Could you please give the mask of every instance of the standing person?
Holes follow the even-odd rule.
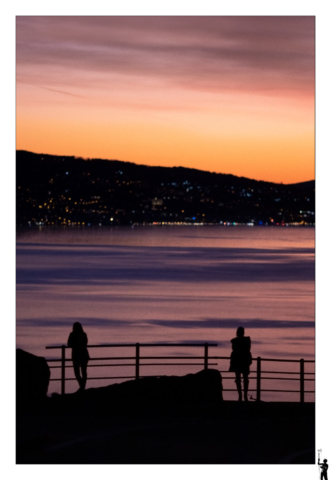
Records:
[[[325,459],[324,458],[323,463],[320,463],[318,460],[318,466],[319,464],[321,468],[321,472],[320,479],[323,480],[328,480],[328,477],[327,472],[328,468],[327,459]]]
[[[248,376],[250,372],[249,368],[252,362],[252,358],[250,350],[251,346],[251,341],[249,336],[245,337],[244,335],[245,331],[243,327],[238,327],[237,332],[236,331],[237,336],[231,340],[232,348],[229,371],[234,372],[236,376],[235,383],[236,383],[239,397],[238,400],[242,402],[241,374],[243,375],[244,391],[244,397],[245,401],[248,401],[248,387],[249,383]]]
[[[75,376],[80,386],[79,390],[84,390],[86,385],[87,377],[87,364],[89,360],[89,354],[87,348],[88,339],[86,334],[83,329],[82,324],[76,321],[73,325],[73,330],[70,334],[68,340],[68,346],[72,348],[72,357],[73,365]]]

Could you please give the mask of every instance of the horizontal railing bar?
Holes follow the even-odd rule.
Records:
[[[172,366],[202,366],[204,363],[195,363],[197,362],[185,363],[172,362],[170,363],[140,363],[141,366],[165,366],[163,367]],[[89,364],[88,368],[116,367],[120,367],[135,366],[135,363],[125,363],[117,364],[113,363],[111,364]],[[297,381],[301,380],[297,372],[298,378],[278,377],[265,377],[263,372],[261,372],[261,379],[266,380],[274,380]],[[62,368],[62,365],[50,365],[50,369],[54,370]],[[222,379],[233,379],[235,376],[226,376],[222,375]],[[63,365],[66,370],[72,368],[72,364]],[[315,378],[305,378],[305,381],[315,382]],[[250,380],[254,380],[258,377],[250,375],[249,378]],[[217,364],[209,362],[208,365],[211,366],[216,366]],[[221,373],[230,373],[227,371],[223,371],[217,370]],[[256,373],[255,371],[250,373]]]
[[[300,372],[265,372],[263,371],[260,377],[266,380],[280,380],[299,381],[300,378],[273,377],[265,377],[263,373],[275,373],[296,375],[300,376]],[[196,366],[203,365],[203,363],[141,363],[140,366],[175,366],[173,365],[181,366]],[[88,367],[90,368],[103,367],[126,366],[134,366],[136,363],[125,363],[121,364],[89,364]],[[112,358],[107,358],[107,360],[117,359],[118,360],[122,360],[129,359],[133,361],[134,357],[114,357]],[[56,369],[61,368],[61,365],[54,365],[49,368]],[[228,373],[228,370],[219,370],[220,373]],[[65,365],[65,368],[72,368],[72,364],[68,365]],[[306,378],[305,381],[315,381],[315,379],[310,379]],[[210,365],[214,366],[218,364],[209,362],[209,366]],[[223,375],[223,379],[231,379],[234,377],[224,377]],[[180,358],[182,357],[168,357],[173,359]],[[256,377],[249,376],[250,379],[256,379]],[[166,357],[152,357],[157,358],[163,359]],[[71,362],[71,359],[66,359],[67,362]],[[103,357],[94,360],[99,360],[104,359]],[[198,359],[202,359],[205,357],[197,357]],[[139,357],[142,359],[147,357]],[[252,371],[252,373],[256,373],[256,371]],[[191,358],[196,359],[196,357]],[[305,371],[305,376],[307,373]]]
[[[289,372],[283,371],[271,371],[263,370],[263,373],[271,374],[275,374],[294,375],[300,375],[300,371],[293,371]],[[305,370],[305,376],[308,375],[315,375],[315,373],[313,372],[306,372]],[[222,373],[223,372],[227,372],[230,370],[218,370]],[[250,370],[250,373],[255,373],[258,371],[254,370]]]
[[[88,380],[94,380],[99,379],[97,380],[104,379],[126,379],[135,378],[135,376],[115,376],[111,377],[89,377]],[[66,381],[74,381],[74,379],[77,383],[77,379],[75,378],[66,378]],[[50,379],[50,381],[58,381],[61,379]]]
[[[139,343],[137,344],[141,347],[201,347],[207,345],[211,347],[215,347],[219,345],[216,343],[194,343],[190,344],[184,343],[175,343],[171,344],[165,343],[151,344]],[[88,345],[88,348],[123,348],[136,347],[137,343],[130,344],[110,344],[92,345]],[[276,362],[290,362],[299,363],[301,359],[277,359],[265,358],[261,357],[261,361]],[[58,345],[54,346],[46,346],[45,349],[59,349],[66,348],[64,349],[72,348],[67,345]],[[219,356],[209,356],[208,359],[220,359],[229,360],[231,357]],[[315,363],[315,360],[305,360],[305,363]],[[257,360],[257,356],[252,358],[253,361]]]
[[[261,356],[261,361],[278,362],[295,362],[300,363],[301,359],[296,360],[290,359],[276,359],[262,358]],[[315,360],[304,360],[305,364],[308,363],[315,363]],[[252,359],[255,360],[255,358]]]
[[[300,375],[300,372],[268,372],[263,370],[261,373],[261,374],[268,373],[287,374]],[[229,373],[229,370],[217,370],[221,373]],[[255,370],[251,370],[250,373],[256,374],[258,372]],[[249,378],[254,378],[250,376]],[[277,377],[273,377],[271,378],[275,378]],[[306,376],[306,371],[305,374]]]
[[[136,357],[135,356],[132,356],[128,357],[98,357],[90,358],[89,361],[102,360],[135,360]],[[56,359],[52,360],[49,360],[54,362],[56,362],[54,361],[60,362],[63,360],[61,359]],[[68,362],[72,362],[72,359],[70,358],[66,358],[65,361]],[[182,358],[181,356],[180,358]],[[189,358],[191,358],[190,356]],[[202,356],[201,358],[203,358]]]
[[[104,364],[92,365],[88,364],[88,368],[97,367],[106,367],[123,366],[132,366],[136,365],[133,363],[129,363],[131,364]],[[49,368],[54,369],[58,369],[63,367],[60,365],[58,366],[52,366]],[[65,368],[73,368],[73,366],[71,365],[65,365]]]
[[[140,366],[198,366],[202,365],[202,363],[141,363]],[[121,364],[105,364],[89,365],[89,368],[116,367],[125,367],[134,366],[134,363],[125,363]],[[261,374],[261,379],[268,380],[275,380],[296,381],[300,381],[300,378],[275,377],[266,377]],[[235,377],[231,376],[227,377],[223,376],[222,375],[222,379],[232,380]],[[58,369],[62,368],[61,365],[56,366],[49,367],[53,369]],[[305,379],[305,381],[315,381],[315,379]],[[65,368],[72,368],[72,365],[66,365]],[[248,379],[253,380],[257,378],[250,376]],[[210,366],[218,365],[214,363],[209,363]],[[296,372],[297,376],[300,374]]]
[[[263,373],[276,374],[287,374],[296,375],[300,375],[300,372],[298,371],[294,372],[278,371],[271,371],[263,370]],[[315,372],[306,372],[305,370],[305,375],[315,375]]]
[[[287,390],[269,389],[261,389],[261,391],[266,392],[274,392],[291,393],[300,393],[300,390]],[[305,393],[315,393],[315,391],[309,391],[305,390]]]
[[[233,371],[233,376],[226,376],[228,377],[222,376],[222,380],[230,380],[234,381],[235,380],[235,376]],[[255,377],[250,377],[249,375],[249,380],[253,380],[257,378]]]
[[[140,359],[178,359],[182,358],[199,359],[204,359],[204,356],[188,356],[190,357],[184,355],[180,356],[148,356],[140,357]],[[90,360],[102,360],[123,359],[135,359],[135,357],[96,357],[94,358],[90,358]],[[280,359],[267,359],[261,358],[261,361],[286,362],[295,362],[300,363],[300,360]],[[224,359],[228,360],[231,358],[229,357],[208,356],[208,360],[213,360]],[[268,373],[275,373],[294,374],[298,372],[276,372],[268,371]],[[56,359],[50,358],[52,359],[45,359],[49,362],[58,362],[62,359]],[[308,363],[315,363],[315,360],[305,360],[305,364]],[[314,374],[314,372],[305,372],[305,374]],[[70,361],[70,358],[66,358],[65,361]],[[253,358],[253,362],[258,359]],[[48,348],[53,348],[53,347],[45,347]],[[203,344],[198,346],[204,346]],[[54,347],[55,349],[59,347]],[[90,346],[87,347],[90,348]]]
[[[144,363],[144,364],[139,365],[144,367],[159,366],[169,366],[167,365],[176,366],[189,366],[193,365],[198,366],[202,364],[198,363],[170,363],[166,364],[162,363]],[[273,380],[296,381],[300,381],[300,378],[293,378],[271,377],[260,377],[264,380]],[[123,363],[125,364],[107,365],[96,365],[94,366],[101,367],[130,367],[134,366],[134,363],[129,364]],[[222,377],[222,380],[232,380],[235,378],[233,377]],[[306,382],[313,382],[316,380],[312,379],[305,379]],[[250,380],[256,380],[256,377],[249,377]],[[127,378],[125,377],[117,377],[120,378]],[[57,368],[61,368],[59,367],[54,367]],[[93,377],[88,377],[91,378]]]
[[[263,376],[263,371],[261,374],[261,380],[280,380],[296,382],[294,381],[300,381],[300,378],[296,378],[278,377],[267,377]],[[314,381],[314,379],[305,379],[305,381]]]
[[[265,377],[261,375],[261,379],[266,380],[281,380],[294,381],[298,381],[301,379],[299,378],[295,378],[277,377]],[[222,380],[232,380],[236,377],[232,376],[222,376]],[[249,376],[249,380],[254,380],[258,377],[254,376]],[[315,381],[315,379],[305,379],[305,383],[307,381]]]
[[[162,359],[176,359],[180,360],[181,359],[185,360],[194,359],[199,359],[204,360],[205,357],[203,356],[191,356],[187,357],[183,356],[140,356],[139,359],[142,360],[146,360],[157,359],[155,360]],[[209,359],[211,358],[209,357],[208,357]]]
[[[151,363],[147,364],[142,362],[141,365],[150,366],[157,366],[162,365],[166,366],[177,365],[187,365],[185,366],[203,365],[203,363]],[[295,375],[299,376],[301,372],[283,372],[263,371],[261,378],[266,379],[274,380],[281,379],[278,377],[264,377],[263,375],[267,373],[289,375]],[[100,357],[90,359],[90,361],[97,360],[135,360],[135,357]],[[134,363],[128,363],[126,364],[88,364],[89,368],[91,367],[118,366],[134,366]],[[180,360],[184,357],[140,357],[141,360],[148,359],[176,359]],[[204,357],[185,357],[185,360],[198,360],[204,360]],[[61,362],[61,359],[55,359],[53,360],[47,360],[47,362]],[[53,369],[57,368],[61,368],[61,365],[52,365],[49,367]],[[301,378],[284,378],[284,380],[298,380]],[[305,375],[315,375],[315,372],[305,372]],[[220,373],[228,373],[228,370],[219,370]],[[67,368],[71,368],[73,365],[69,364],[64,366]],[[68,358],[69,359],[65,359],[66,363],[72,362],[72,360]],[[314,381],[314,379],[305,378],[305,381]],[[209,365],[214,366],[218,364],[209,362]],[[255,379],[256,377],[249,376],[250,379]],[[256,371],[252,369],[251,373],[256,373]],[[225,378],[234,378],[232,377],[222,377]]]
[[[135,360],[135,357],[133,356],[129,356],[131,357],[100,357],[90,358],[89,361],[98,360]],[[61,359],[47,360],[46,358],[47,361],[57,362],[61,362],[63,360]],[[71,358],[67,358],[66,357],[65,362],[72,362],[72,360]]]
[[[199,366],[203,365],[203,363],[140,363],[140,366]],[[103,367],[128,366],[135,366],[135,363],[132,363],[128,364],[124,363],[122,364],[106,364],[88,365],[89,368],[99,367],[97,368]],[[50,368],[54,369],[58,369],[63,367],[60,365],[58,366],[51,366]],[[66,365],[65,368],[72,368],[72,365]],[[218,365],[214,363],[213,363],[209,363],[209,365]]]
[[[262,358],[261,356],[261,361],[280,362],[289,362],[300,363],[300,359],[295,360],[293,359],[276,359]],[[230,359],[229,355],[228,357],[220,356],[210,356],[207,358],[212,359],[219,359],[228,360]],[[315,360],[305,360],[305,363],[315,363]],[[256,362],[258,357],[253,357],[252,360]]]
[[[180,347],[201,347],[206,345],[206,343],[194,343],[190,344],[184,343],[176,343],[170,344],[164,343],[154,344],[150,344],[138,343],[140,347],[175,347],[173,346]],[[136,347],[136,342],[131,344],[110,344],[92,345],[88,345],[88,348],[105,348],[109,347],[116,348],[121,348]],[[72,348],[67,345],[58,345],[54,346],[46,346],[45,349],[53,349]],[[207,343],[208,346],[215,347],[219,345],[216,343]]]
[[[140,360],[161,359],[166,359],[181,360],[179,359],[188,360],[196,360],[201,359],[199,360],[204,360],[205,356],[140,356],[139,358]],[[136,356],[131,356],[129,357],[98,357],[90,358],[90,361],[97,360],[135,360]],[[46,360],[48,361],[55,362],[59,362],[63,360],[59,359],[53,359],[51,360]],[[67,362],[72,361],[71,357],[64,360]]]
[[[204,356],[141,356],[139,357],[141,360],[148,359],[200,359],[204,359]],[[134,355],[129,357],[98,357],[90,358],[90,361],[97,360],[117,360],[121,359],[126,360],[130,360],[135,359]],[[298,372],[277,372],[265,371],[268,373],[282,373],[287,374],[285,373],[293,374],[300,373]],[[50,359],[46,361],[53,362],[58,362],[62,359]],[[219,357],[208,356],[208,360],[214,360]],[[277,361],[287,362],[292,362],[292,360],[274,360]],[[65,361],[71,361],[71,358],[66,358]],[[307,373],[314,374],[314,372],[304,372]],[[231,359],[228,356],[227,359]],[[262,362],[265,359],[261,359]]]

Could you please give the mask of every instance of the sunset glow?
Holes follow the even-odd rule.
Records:
[[[123,160],[146,165],[182,166],[275,182],[294,183],[314,179],[315,17],[216,17],[17,17],[17,148],[40,153]]]

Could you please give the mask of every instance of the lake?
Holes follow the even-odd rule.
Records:
[[[61,351],[45,350],[46,345],[60,345],[66,343],[74,321],[81,322],[91,345],[107,343],[178,343],[213,342],[219,345],[210,349],[210,355],[229,356],[231,352],[231,340],[235,335],[237,327],[242,325],[252,341],[252,356],[266,358],[315,360],[315,231],[314,227],[184,226],[143,226],[139,227],[61,228],[44,228],[17,231],[17,291],[16,302],[17,324],[17,347],[37,355],[53,358],[58,357]],[[201,370],[202,366],[141,366],[141,375],[167,374],[172,375],[191,373]],[[134,366],[89,368],[88,376],[134,376]],[[143,355],[201,355],[203,349],[183,349],[171,346],[166,349],[144,349]],[[272,370],[299,369],[298,364],[277,364],[267,365]],[[90,349],[90,356],[116,355],[108,349]],[[88,387],[113,383],[121,380],[88,380]],[[224,373],[223,387],[234,388],[232,374]],[[284,394],[265,392],[262,399],[285,399]],[[212,368],[228,370],[228,360],[217,360]],[[297,391],[298,383],[282,381],[278,383]],[[68,392],[77,390],[77,383],[71,380],[66,388]],[[49,392],[59,392],[59,382],[51,382]],[[133,349],[123,349],[115,354],[133,356]],[[286,394],[286,399],[298,401],[298,393]],[[224,392],[224,399],[237,398],[234,392]],[[59,376],[59,369],[53,369],[52,378]],[[72,379],[72,370],[68,367],[66,375]],[[315,395],[307,394],[307,400],[312,401]],[[314,370],[313,364],[307,364],[306,369]],[[251,389],[256,384],[252,378]]]

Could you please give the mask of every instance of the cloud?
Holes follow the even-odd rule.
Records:
[[[17,17],[17,78],[43,79],[41,83],[48,82],[48,86],[73,83],[89,86],[102,82],[109,87],[120,78],[129,85],[135,78],[155,79],[169,85],[175,85],[190,89],[223,91],[229,89],[248,91],[266,90],[304,90],[313,92],[314,86],[315,25],[313,17],[213,17]]]
[[[192,329],[193,328],[213,328],[222,329],[235,328],[235,326],[243,326],[244,328],[257,329],[264,329],[305,328],[315,328],[315,322],[311,321],[295,321],[281,320],[259,319],[237,319],[233,318],[229,319],[216,318],[209,318],[205,319],[188,321],[190,320],[150,320],[146,323],[153,325],[174,328]]]
[[[70,326],[75,322],[81,322],[84,326],[93,327],[122,328],[136,323],[134,321],[95,317],[69,317],[63,318],[59,317],[57,318],[20,318],[17,322],[17,326],[22,327],[62,327],[70,325]]]
[[[49,91],[62,94],[71,96],[79,98],[85,98],[81,95],[79,95],[68,92],[65,91],[52,88],[45,87],[42,85],[37,85],[38,87],[46,90]],[[19,82],[17,83],[25,83],[23,82],[17,81]]]

